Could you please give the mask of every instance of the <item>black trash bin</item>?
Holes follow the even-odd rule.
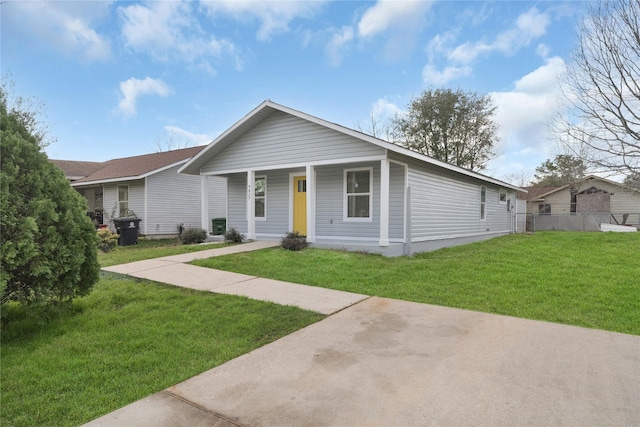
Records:
[[[212,219],[212,234],[215,235],[221,235],[225,234],[226,230],[226,218],[216,218]]]
[[[116,230],[119,235],[118,242],[119,246],[124,246],[133,245],[138,243],[139,228],[139,224],[141,219],[133,217],[126,217],[120,218],[113,219]]]

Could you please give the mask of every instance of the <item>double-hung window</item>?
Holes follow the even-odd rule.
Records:
[[[481,186],[480,191],[480,219],[482,220],[486,220],[486,196],[487,190],[485,186]]]
[[[125,185],[125,186],[117,186],[118,194],[118,207],[119,217],[124,217],[128,216],[129,210],[129,187]]]
[[[360,168],[362,169],[344,170],[344,221],[372,221],[372,168]]]
[[[266,218],[266,177],[256,177],[255,180],[254,190],[255,206],[255,218],[259,218],[264,219]]]
[[[507,190],[505,189],[500,189],[499,192],[499,202],[502,204],[506,204],[508,195],[507,194]]]

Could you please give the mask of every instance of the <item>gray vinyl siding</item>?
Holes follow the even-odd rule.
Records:
[[[177,174],[177,166],[153,175],[147,178],[147,210],[146,227],[141,224],[142,229],[148,234],[157,234],[164,235],[178,233],[178,223],[184,223],[185,228],[201,228],[201,211],[200,178],[181,174]]]
[[[178,166],[166,170],[147,177],[146,217],[145,214],[145,179],[104,185],[103,198],[105,216],[110,216],[117,201],[117,186],[122,185],[129,185],[129,209],[135,212],[136,216],[141,219],[140,228],[140,233],[148,235],[174,235],[178,233],[178,223],[184,223],[185,227],[201,227],[201,185],[200,176],[177,174]],[[211,231],[210,218],[226,217],[226,179],[218,177],[208,177],[208,192],[209,212],[208,231]]]
[[[247,191],[246,174],[234,174],[229,176],[227,181],[228,187],[228,208],[227,229],[234,228],[243,233],[247,232],[246,206],[247,202]]]
[[[255,224],[256,235],[262,235],[283,236],[289,231],[289,209],[290,211],[289,202],[290,187],[289,174],[290,170],[277,170],[279,171],[256,172],[256,177],[261,176],[266,176],[266,220],[256,218]],[[304,170],[299,173],[304,175]]]
[[[395,163],[390,163],[390,181],[389,185],[390,189],[389,202],[389,238],[396,240],[404,238],[405,206],[405,167]]]
[[[226,218],[227,214],[227,178],[221,177],[210,177],[208,179],[208,199],[209,219],[218,218]],[[210,221],[208,221],[208,229],[211,231],[212,226]]]
[[[201,173],[213,173],[224,171],[255,169],[276,165],[293,164],[302,164],[328,160],[342,159],[376,155],[384,155],[385,149],[308,121],[280,112],[274,112],[269,117],[218,153],[201,168]]]
[[[134,212],[138,218],[142,218],[144,221],[144,179],[139,180],[129,181],[120,183],[104,184],[103,199],[105,219],[105,223],[108,223],[111,230],[114,230],[113,224],[108,221],[114,213],[116,218],[118,217],[117,200],[117,186],[129,186],[129,210]]]
[[[380,162],[360,164],[316,167],[316,234],[317,238],[330,237],[338,237],[374,240],[379,239],[380,220]],[[372,191],[373,201],[372,222],[347,222],[343,221],[344,209],[344,171],[364,167],[373,167]]]
[[[412,164],[409,170],[408,183],[411,189],[411,219],[412,241],[417,241],[466,235],[473,235],[483,233],[508,232],[510,228],[510,220],[506,205],[499,203],[499,187],[471,178],[467,178],[442,169],[422,167]],[[480,194],[482,184],[487,188],[486,199],[486,220],[480,220]]]

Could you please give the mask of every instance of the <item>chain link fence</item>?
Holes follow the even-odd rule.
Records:
[[[589,212],[589,213],[553,214],[532,214],[520,213],[516,214],[517,232],[551,231],[601,231],[601,224],[608,224],[632,227],[639,229],[640,225],[640,213]]]

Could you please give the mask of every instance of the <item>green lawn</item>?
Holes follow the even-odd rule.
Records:
[[[640,233],[583,233],[542,232],[532,235],[512,235],[481,242],[417,255],[412,258],[386,258],[375,255],[338,251],[307,249],[301,252],[291,252],[278,248],[195,261],[197,265],[305,284],[366,294],[574,325],[640,335]]]
[[[103,267],[154,258],[187,253],[211,249],[224,246],[229,244],[223,243],[197,244],[193,245],[184,245],[177,239],[139,239],[138,244],[127,246],[118,246],[113,250],[107,253],[99,253],[98,259],[102,267]]]
[[[299,309],[237,297],[196,291],[104,273],[102,279],[89,296],[75,300],[71,307],[48,313],[48,321],[38,321],[14,305],[4,307],[1,340],[0,426],[66,426],[79,425],[200,373],[288,334],[321,319],[321,315]]]

